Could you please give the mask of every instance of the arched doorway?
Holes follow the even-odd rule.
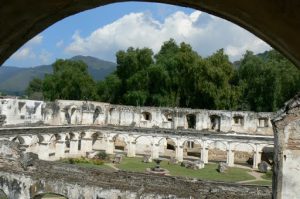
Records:
[[[211,142],[208,146],[208,161],[211,162],[227,162],[227,145],[224,143],[220,141],[213,141],[215,142]]]
[[[116,137],[115,135],[113,139],[114,143],[114,149],[115,153],[126,153],[127,151],[127,142],[126,144],[127,139],[123,136],[119,134],[116,135]]]
[[[183,143],[183,146],[184,158],[193,159],[197,158],[198,160],[201,156],[201,150],[202,148],[200,143],[196,140],[190,139],[192,140],[188,140]]]
[[[254,161],[254,151],[255,149],[251,144],[247,143],[237,143],[234,148],[234,164],[242,165],[244,166],[248,166],[252,168]]]

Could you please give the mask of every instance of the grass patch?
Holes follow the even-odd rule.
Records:
[[[262,176],[263,179],[268,180],[272,180],[272,178],[273,172],[271,171],[269,171],[263,175]]]
[[[204,169],[198,170],[194,170],[185,168],[178,165],[169,165],[167,161],[161,161],[161,167],[169,170],[171,176],[180,176],[185,177],[196,178],[204,180],[213,180],[229,182],[234,182],[248,180],[252,180],[256,178],[247,173],[250,170],[241,168],[229,168],[227,172],[223,173],[219,173],[217,170],[218,164],[207,164]],[[156,163],[143,163],[141,158],[129,158],[125,157],[122,161],[117,167],[122,170],[138,172],[145,172],[147,168],[153,167]]]

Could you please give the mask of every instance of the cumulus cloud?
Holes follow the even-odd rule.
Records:
[[[39,34],[40,35],[37,35],[27,42],[28,45],[37,45],[42,43],[43,41],[43,36]]]
[[[24,47],[14,53],[12,56],[13,59],[20,60],[32,59],[36,58],[36,54],[33,52],[31,48],[28,47]]]
[[[40,47],[43,42],[43,36],[41,35],[37,35],[29,41],[22,47],[11,56],[12,61],[13,60],[25,62],[29,62],[29,63],[33,62],[37,62],[43,64],[48,64],[50,61],[52,57],[52,54],[44,49],[41,50]]]
[[[226,52],[232,60],[238,59],[243,55],[246,50],[251,50],[257,53],[270,49],[269,45],[245,30],[225,20],[197,11],[189,14],[179,11],[167,16],[164,21],[160,22],[147,13],[131,13],[109,24],[99,28],[94,31],[87,37],[82,37],[79,31],[75,32],[72,37],[72,41],[65,49],[66,52],[72,55],[82,54],[95,56],[111,60],[115,60],[115,52],[121,49],[126,49],[131,46],[140,48],[147,47],[153,49],[155,53],[159,51],[160,47],[164,41],[174,38],[178,42],[186,42],[192,45],[195,50],[203,56],[208,56],[220,48],[224,48]]]

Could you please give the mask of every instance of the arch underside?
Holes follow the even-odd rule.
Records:
[[[299,37],[300,33],[300,1],[258,0],[247,1],[225,0],[203,0],[199,1],[181,0],[148,0],[146,1],[171,4],[198,9],[223,18],[233,22],[248,30],[265,41],[285,55],[291,60],[300,68],[300,41]],[[127,0],[96,0],[92,1],[80,0],[75,1],[71,0],[47,0],[41,1],[29,0],[25,1],[11,0],[5,0],[1,2],[0,11],[1,26],[0,39],[0,65],[21,46],[37,34],[58,21],[64,18],[85,10],[91,9],[96,7],[118,2],[124,2]]]

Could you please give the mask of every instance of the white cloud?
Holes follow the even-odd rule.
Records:
[[[27,47],[24,47],[17,51],[12,55],[12,59],[21,60],[32,59],[36,58],[36,56],[34,52],[33,52],[31,48]]]
[[[66,52],[72,55],[78,54],[95,56],[111,60],[115,60],[115,52],[121,49],[126,49],[131,46],[140,48],[144,47],[148,47],[157,52],[164,41],[174,38],[178,42],[186,42],[192,45],[194,49],[204,56],[208,56],[220,48],[224,48],[232,60],[238,59],[243,55],[246,50],[251,50],[257,53],[270,49],[271,47],[247,31],[225,20],[197,11],[194,12],[189,15],[179,11],[169,15],[162,23],[156,20],[146,13],[130,13],[117,20],[112,23],[99,28],[86,37],[82,37],[77,30],[72,37],[73,42],[65,48]]]
[[[41,35],[37,35],[29,41],[22,47],[11,56],[12,61],[13,60],[25,62],[29,62],[30,63],[35,62],[43,64],[47,64],[51,61],[52,55],[52,54],[44,49],[41,50],[40,47],[43,41],[43,36]]]
[[[38,57],[42,64],[49,64],[50,60],[51,62],[52,54],[44,49],[40,52],[40,53]]]
[[[43,41],[43,36],[39,34],[40,35],[37,35],[27,42],[27,45],[38,45],[42,43]]]

